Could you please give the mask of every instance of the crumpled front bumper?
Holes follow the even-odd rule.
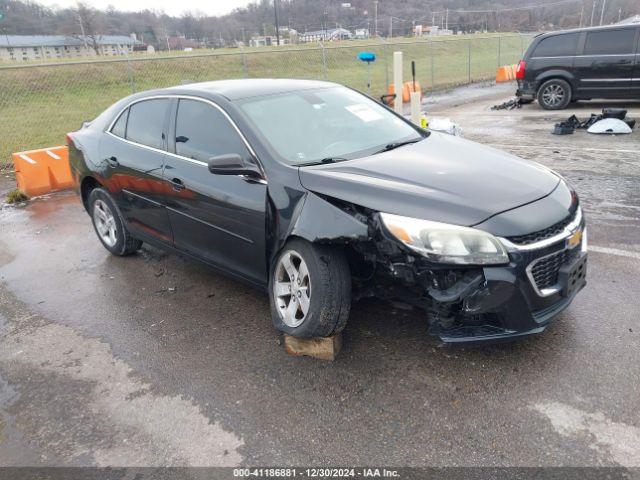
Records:
[[[568,247],[566,239],[540,249],[510,251],[511,262],[508,266],[483,268],[484,281],[481,286],[462,300],[462,308],[465,313],[455,325],[445,329],[440,328],[433,332],[445,343],[493,342],[513,339],[542,332],[556,316],[569,306],[577,294],[586,284],[587,253],[585,232],[579,245]],[[542,289],[537,285],[536,278],[556,278],[552,285],[545,284]],[[532,270],[536,265],[540,265],[538,269]],[[585,228],[581,224],[580,232]]]

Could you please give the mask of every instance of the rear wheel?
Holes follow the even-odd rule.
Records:
[[[99,188],[95,188],[90,193],[88,199],[89,210],[95,231],[99,239],[105,248],[114,255],[121,256],[129,255],[140,249],[142,242],[131,235],[124,224],[119,211],[113,200],[106,190]]]
[[[562,79],[552,79],[543,83],[538,90],[537,99],[541,107],[547,110],[558,110],[566,108],[570,102],[572,93],[571,88],[568,82]]]
[[[313,244],[300,239],[295,239],[288,242],[278,256],[272,269],[269,282],[271,313],[274,327],[292,336],[305,338],[316,337],[326,337],[339,332],[345,327],[349,314],[351,298],[351,281],[349,268],[344,252],[331,246]]]

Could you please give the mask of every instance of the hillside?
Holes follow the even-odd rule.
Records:
[[[595,3],[595,22],[599,23],[602,4],[600,0],[472,0],[379,0],[377,30],[381,36],[410,34],[413,24],[436,24],[463,31],[489,30],[494,31],[533,31],[576,26],[590,23],[592,9]],[[186,12],[180,17],[173,17],[156,11],[123,12],[113,9],[97,11],[85,6],[79,7],[85,32],[98,34],[126,34],[135,33],[147,43],[163,48],[163,39],[172,35],[183,35],[213,46],[228,45],[241,40],[247,41],[253,35],[274,33],[273,0],[257,0],[247,7],[237,9],[230,14],[219,17],[208,17],[196,12]],[[374,0],[351,0],[349,8],[340,0],[278,0],[280,25],[296,29],[301,32],[341,26],[352,29],[368,27],[373,35],[376,29]],[[81,34],[78,9],[51,9],[30,1],[14,0],[0,0],[0,11],[5,12],[5,18],[0,24],[0,32],[8,34]],[[611,23],[640,12],[637,0],[607,0],[603,23]]]

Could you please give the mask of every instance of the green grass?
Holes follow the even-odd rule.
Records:
[[[410,79],[410,61],[416,61],[417,79],[426,92],[474,81],[493,79],[497,66],[517,62],[530,39],[519,35],[487,36],[470,36],[438,37],[431,41],[403,39],[394,43],[369,42],[332,44],[323,49],[313,46],[277,47],[248,50],[228,49],[202,55],[194,53],[149,59],[133,57],[130,62],[101,60],[89,63],[64,63],[16,68],[0,67],[0,165],[9,164],[11,152],[63,144],[65,133],[78,129],[83,121],[91,119],[117,100],[135,91],[166,87],[186,82],[251,77],[280,77],[324,79],[341,83],[366,91],[368,73],[366,64],[357,60],[357,53],[363,50],[376,52],[377,60],[371,66],[372,94],[378,96],[386,92],[386,86],[392,82],[392,55],[394,51],[404,51],[404,80]],[[500,42],[500,60],[497,52]]]
[[[8,204],[12,204],[24,202],[29,200],[29,197],[19,189],[14,189],[7,194],[7,198],[6,200]]]

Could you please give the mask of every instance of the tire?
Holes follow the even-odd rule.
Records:
[[[571,101],[572,91],[570,84],[566,81],[562,79],[552,79],[543,83],[538,90],[537,97],[539,105],[544,109],[549,110],[560,110],[566,108]]]
[[[306,338],[330,336],[343,330],[348,319],[351,302],[351,277],[347,260],[343,251],[335,247],[310,243],[301,239],[296,238],[287,242],[279,254],[271,269],[269,283],[269,292],[272,320],[277,329],[292,336]]]
[[[103,245],[111,254],[118,256],[126,256],[135,252],[141,248],[142,242],[132,236],[125,226],[121,214],[114,201],[107,191],[101,188],[95,188],[90,193],[88,199],[89,211],[96,234]]]

